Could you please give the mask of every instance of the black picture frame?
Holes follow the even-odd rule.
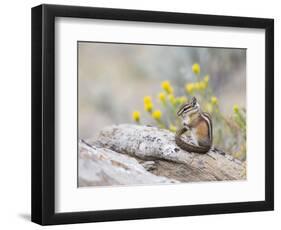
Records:
[[[32,8],[32,204],[31,210],[33,222],[43,225],[63,224],[106,221],[185,216],[245,212],[274,210],[274,204],[274,20],[270,19],[226,16],[146,11],[119,9],[53,5],[40,5]],[[55,213],[55,45],[55,17],[87,18],[92,19],[119,20],[143,22],[218,26],[265,29],[265,90],[266,94],[265,103],[266,134],[265,139],[265,201],[195,205],[164,207],[95,211],[64,213]]]

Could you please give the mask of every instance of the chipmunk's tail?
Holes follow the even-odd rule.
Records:
[[[181,139],[181,135],[187,131],[186,128],[182,128],[176,132],[175,139],[176,144],[182,149],[189,152],[193,152],[203,154],[207,153],[210,150],[211,146],[198,146],[191,144],[186,143],[186,142]]]

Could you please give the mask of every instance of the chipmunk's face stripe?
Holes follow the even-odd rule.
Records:
[[[189,111],[189,110],[193,108],[192,107],[190,104],[186,104],[184,105],[178,110],[177,115],[180,116],[182,115],[182,113]]]
[[[189,113],[193,111],[197,111],[199,107],[199,103],[198,105],[197,101],[195,97],[193,97],[191,102],[183,105],[184,106],[181,106],[177,113],[178,116],[182,116],[181,115]]]
[[[197,99],[194,97],[193,97],[191,102],[183,105],[184,106],[181,106],[177,113],[178,116],[180,116],[184,113],[188,113],[193,110],[196,109],[198,109],[199,105],[198,106]]]

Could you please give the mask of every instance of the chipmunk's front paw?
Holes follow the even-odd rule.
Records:
[[[188,122],[184,121],[183,120],[182,125],[188,130],[190,130],[190,126],[189,126]]]

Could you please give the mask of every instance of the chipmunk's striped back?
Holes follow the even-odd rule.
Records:
[[[211,144],[213,140],[213,128],[211,116],[209,113],[205,112],[204,111],[201,115],[203,119],[204,118],[207,123],[209,128],[208,129],[208,133]]]

